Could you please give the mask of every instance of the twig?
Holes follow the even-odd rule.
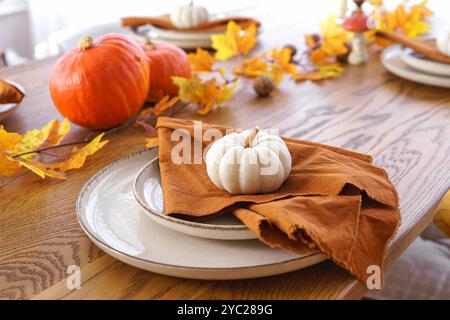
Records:
[[[99,133],[90,133],[84,140],[61,144],[55,146],[51,146],[40,148],[33,150],[17,154],[13,156],[12,155],[12,159],[16,159],[23,156],[31,154],[37,154],[42,153],[46,151],[71,146],[86,144],[90,143]],[[119,126],[110,129],[106,131],[104,131],[104,136],[106,136],[118,131],[122,129],[130,126],[135,121],[136,117],[137,116],[133,117],[123,124]],[[55,156],[56,158],[56,155],[48,154],[51,156]],[[96,135],[93,137],[91,136]]]

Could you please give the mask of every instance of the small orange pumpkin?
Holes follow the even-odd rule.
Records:
[[[183,50],[176,46],[165,42],[155,42],[145,41],[142,45],[149,60],[150,76],[150,83],[149,100],[157,100],[166,95],[175,96],[178,92],[178,87],[172,83],[172,77],[175,76],[190,78],[191,76],[191,69],[187,54]]]
[[[149,63],[144,51],[138,43],[123,35],[110,34],[99,37],[95,41],[87,35],[80,40],[79,47],[67,52],[56,62],[50,77],[49,86],[52,99],[60,113],[79,126],[95,129],[105,129],[117,126],[125,122],[133,115],[138,112],[146,100],[149,88]]]

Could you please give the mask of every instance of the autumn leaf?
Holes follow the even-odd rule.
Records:
[[[93,154],[105,146],[108,142],[108,140],[102,141],[101,140],[104,134],[102,133],[98,135],[87,144],[81,148],[75,147],[72,151],[69,157],[64,161],[50,166],[51,169],[56,169],[64,172],[69,170],[81,168],[84,164],[87,157]]]
[[[199,77],[194,75],[193,77],[189,79],[180,77],[173,77],[173,83],[179,87],[179,96],[182,101],[199,104],[199,109],[196,111],[201,115],[205,115],[215,108],[221,105],[221,103],[231,98],[233,92],[237,86],[238,80],[235,81],[230,84],[224,83],[217,83],[217,79],[213,78],[203,82]]]
[[[335,14],[330,14],[327,19],[321,22],[320,26],[321,34],[323,39],[320,47],[324,54],[330,56],[336,56],[345,54],[349,51],[345,43],[349,38],[348,32],[341,26],[337,24],[337,20]]]
[[[47,178],[46,177],[46,176],[54,178],[63,180],[67,178],[66,177],[64,173],[53,169],[48,164],[23,158],[17,158],[16,161],[43,179]]]
[[[188,54],[188,58],[191,65],[191,70],[195,72],[195,71],[202,72],[211,72],[213,67],[215,63],[216,62],[214,57],[207,51],[200,48],[197,48],[197,50],[195,54],[194,53]]]
[[[153,137],[149,138],[146,138],[146,148],[150,148],[149,149],[159,145],[159,142],[158,137]]]
[[[277,71],[282,73],[284,75],[289,75],[293,76],[298,73],[298,71],[297,66],[293,63],[291,63],[291,49],[287,48],[273,48],[272,50],[268,52],[268,58],[272,60],[274,64],[278,65]]]
[[[335,77],[339,75],[343,72],[344,68],[338,64],[334,64],[326,64],[318,66],[317,69],[311,72],[299,73],[294,76],[293,77],[294,80],[299,81],[309,80],[314,81],[318,81]]]
[[[5,176],[10,176],[14,175],[18,173],[22,170],[21,166],[14,160],[7,156],[7,153],[12,153],[15,149],[17,144],[22,140],[22,135],[15,133],[10,133],[6,131],[2,127],[0,130],[0,175]]]
[[[234,74],[253,78],[262,75],[267,75],[270,73],[269,68],[270,67],[269,63],[263,60],[261,56],[256,56],[242,61],[240,65],[238,66],[233,70]]]
[[[375,41],[376,44],[380,46],[385,47],[391,44],[389,41],[375,36],[375,31],[380,30],[395,32],[399,32],[411,38],[417,38],[427,33],[431,28],[429,24],[424,20],[433,13],[427,6],[428,1],[425,0],[417,4],[411,6],[407,6],[407,0],[397,6],[393,11],[384,10],[381,12],[377,12],[378,8],[376,8],[372,14],[377,14],[379,24],[376,30],[371,30],[366,33],[366,39]]]
[[[212,46],[216,51],[215,58],[219,60],[226,60],[232,57],[246,55],[256,44],[256,34],[257,30],[256,25],[253,24],[244,30],[237,24],[233,21],[229,21],[225,34],[211,36],[212,42]]]
[[[178,96],[172,97],[171,99],[169,95],[165,95],[161,100],[157,102],[153,108],[149,108],[142,111],[140,117],[145,117],[149,114],[154,114],[152,115],[158,116],[163,112],[168,109],[175,105],[180,99]]]
[[[41,147],[48,146],[54,146],[59,145],[66,136],[70,131],[71,127],[69,122],[66,118],[60,123],[56,118],[44,126],[40,130],[36,129],[30,130],[25,133],[22,140],[16,147],[14,154],[19,154],[24,153],[35,150]],[[22,157],[26,159],[31,159],[37,154],[32,153],[24,156]]]

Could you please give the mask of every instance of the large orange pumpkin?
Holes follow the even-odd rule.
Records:
[[[49,83],[50,92],[54,103],[60,112],[72,122],[81,126],[94,129],[104,129],[114,127],[123,123],[140,110],[147,98],[149,87],[149,63],[143,49],[138,43],[123,35],[110,34],[99,37],[95,40],[88,36],[84,37],[80,40],[79,47],[64,54],[56,63],[52,71]]]
[[[168,43],[160,42],[155,42],[145,41],[142,45],[149,60],[150,74],[150,85],[149,98],[152,100],[156,100],[166,95],[175,96],[178,92],[178,87],[172,83],[172,77],[176,76],[188,78],[191,76],[191,69],[187,54],[183,50],[176,46]]]

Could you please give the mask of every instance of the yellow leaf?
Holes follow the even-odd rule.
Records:
[[[291,49],[287,48],[273,48],[268,54],[269,58],[273,60],[275,64],[279,66],[279,71],[286,75],[290,75],[292,76],[298,73],[298,71],[297,66],[293,63],[291,63]]]
[[[261,56],[256,56],[249,59],[242,61],[240,65],[238,66],[233,70],[234,74],[249,77],[256,77],[262,75],[268,75],[269,71],[269,63],[263,60]]]
[[[383,30],[393,32],[399,32],[411,38],[417,38],[427,33],[431,28],[429,24],[424,20],[433,13],[427,6],[428,1],[425,0],[417,4],[407,7],[407,0],[400,4],[392,11],[385,10],[378,14],[379,19],[379,24],[377,30]],[[370,40],[374,40],[376,44],[385,47],[391,44],[389,41],[375,37],[375,30],[371,30],[366,33],[366,37]]]
[[[92,140],[87,144],[81,148],[75,147],[72,152],[68,159],[62,162],[50,165],[52,169],[60,170],[64,172],[69,170],[81,168],[84,164],[87,157],[93,154],[99,150],[108,143],[108,140],[102,141],[101,140],[104,134],[105,133],[101,133]]]
[[[61,142],[70,131],[70,124],[66,118],[60,123],[56,118],[44,126],[40,130],[36,129],[30,130],[25,133],[21,142],[17,146],[14,154],[19,154],[35,150],[41,147],[48,146],[55,146],[60,144]],[[22,158],[27,159],[33,158],[36,154],[29,154],[22,157]]]
[[[148,149],[155,147],[159,145],[158,137],[151,137],[153,138],[148,138],[144,139],[146,140],[146,148],[150,148]]]
[[[434,224],[443,232],[450,238],[450,191],[448,191],[439,204],[437,209],[436,209],[434,218],[433,219]]]
[[[200,48],[197,48],[197,50],[195,54],[194,53],[188,54],[189,61],[191,65],[191,70],[194,71],[204,72],[208,72],[212,71],[212,69],[215,63],[215,58],[207,51]]]
[[[62,179],[62,180],[66,179],[66,177],[64,173],[53,169],[51,165],[36,161],[26,159],[22,157],[17,159],[17,160],[20,164],[39,176],[44,180],[46,176],[58,179]]]
[[[161,99],[157,102],[153,108],[148,108],[142,111],[140,115],[140,117],[145,117],[150,114],[152,114],[158,117],[161,113],[175,105],[180,99],[178,96],[171,98],[168,94]]]
[[[0,175],[5,176],[11,176],[19,173],[22,169],[17,162],[6,155],[7,152],[10,153],[14,151],[18,143],[22,140],[22,135],[15,133],[9,133],[3,129],[3,126],[0,130]]]
[[[297,75],[293,76],[294,80],[299,81],[310,80],[314,81],[318,81],[326,79],[335,77],[339,75],[343,72],[344,68],[338,64],[325,64],[324,65],[320,65],[317,69],[311,72],[303,73],[298,73]]]
[[[218,35],[214,35],[211,37],[212,41],[212,47],[216,50],[215,58],[219,60],[226,60],[232,57],[240,55],[246,55],[256,44],[256,35],[257,29],[254,23],[244,30],[237,24],[233,21],[229,21],[225,34]]]
[[[173,77],[173,83],[179,87],[179,96],[181,100],[186,102],[195,103],[199,105],[198,113],[202,115],[206,114],[223,102],[231,98],[233,92],[237,85],[237,80],[229,85],[225,83],[218,84],[215,78],[203,82],[199,77],[194,75],[193,77],[189,79],[180,77]]]
[[[349,35],[347,31],[341,26],[337,24],[337,20],[335,14],[330,14],[327,19],[321,22],[320,27],[323,40],[320,47],[326,55],[332,56],[336,56],[344,54],[348,52],[348,48],[345,46],[345,42],[349,39]]]

